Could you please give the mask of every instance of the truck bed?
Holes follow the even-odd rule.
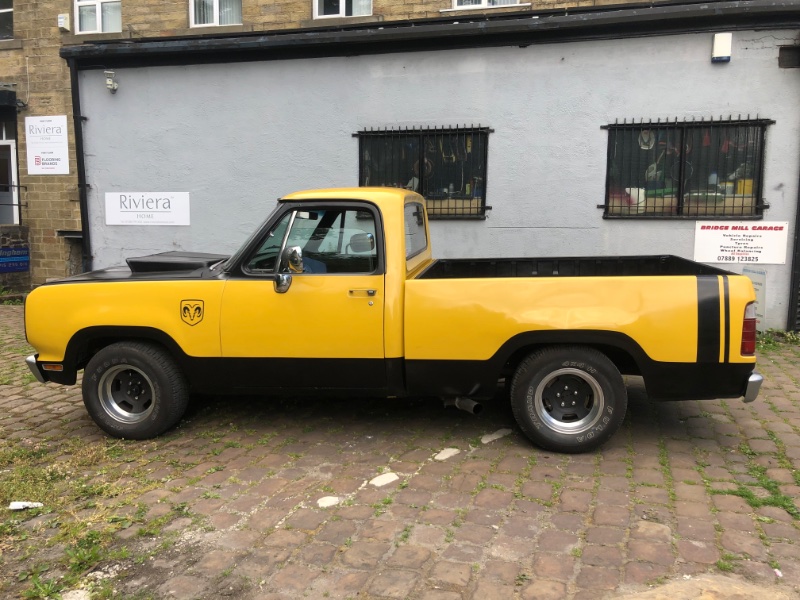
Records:
[[[499,278],[504,277],[556,277],[601,276],[712,275],[728,274],[727,271],[672,255],[651,256],[583,257],[570,257],[459,259],[441,259],[434,262],[419,275],[417,279]]]

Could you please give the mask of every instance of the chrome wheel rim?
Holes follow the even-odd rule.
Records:
[[[127,365],[117,365],[108,369],[102,376],[98,384],[98,393],[101,405],[106,413],[114,419],[122,423],[138,423],[146,419],[154,411],[156,396],[152,382],[148,376],[138,368]]]
[[[556,432],[564,434],[579,434],[590,430],[601,419],[605,405],[605,398],[599,383],[593,376],[581,370],[573,368],[562,368],[548,374],[537,386],[534,397],[534,410],[537,416],[547,427]]]

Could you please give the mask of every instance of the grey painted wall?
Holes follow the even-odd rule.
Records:
[[[712,33],[504,48],[180,67],[117,69],[118,92],[113,95],[106,91],[102,71],[81,72],[80,84],[85,140],[92,246],[97,268],[123,262],[125,257],[173,249],[232,252],[269,212],[278,196],[301,188],[358,185],[358,140],[351,135],[365,127],[437,126],[480,123],[496,130],[489,138],[487,203],[493,207],[486,222],[437,221],[432,224],[434,253],[439,256],[601,255],[667,253],[693,257],[695,221],[602,220],[605,187],[607,132],[599,127],[624,118],[689,118],[757,115],[777,121],[768,129],[764,194],[770,206],[765,219],[790,222],[792,240],[800,163],[800,71],[778,68],[778,47],[800,40],[797,31],[735,32],[731,63],[711,64]],[[106,191],[191,192],[191,227],[105,226],[103,198]],[[787,265],[767,267],[767,318],[769,327],[786,327],[791,248],[787,248]]]

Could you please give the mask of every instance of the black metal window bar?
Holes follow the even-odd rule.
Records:
[[[748,118],[681,121],[620,122],[602,127],[609,131],[605,204],[597,207],[604,208],[604,218],[761,218],[766,205],[762,193],[766,127],[775,121]]]
[[[430,219],[484,219],[491,208],[486,203],[488,146],[488,135],[494,131],[487,127],[460,127],[440,128],[364,130],[355,134],[359,139],[359,186],[384,186],[411,189],[425,197]]]

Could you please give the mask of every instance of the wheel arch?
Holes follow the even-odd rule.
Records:
[[[129,326],[93,326],[81,330],[75,333],[70,340],[65,351],[64,364],[65,371],[75,373],[86,366],[91,357],[103,348],[113,343],[127,341],[144,341],[157,344],[169,352],[179,365],[183,368],[185,354],[178,344],[169,335],[158,329],[149,327]]]
[[[510,377],[526,357],[542,348],[557,346],[580,346],[592,348],[606,355],[623,375],[642,375],[649,359],[640,345],[627,335],[618,332],[591,330],[571,330],[567,331],[548,331],[528,332],[516,335],[503,345],[498,354],[503,357],[503,376]]]

